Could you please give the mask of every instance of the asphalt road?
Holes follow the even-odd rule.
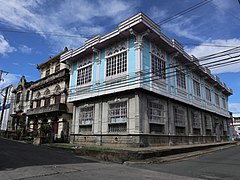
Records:
[[[140,180],[151,179],[182,180],[182,179],[186,180],[195,179],[193,178],[175,175],[171,173],[166,173],[143,169],[141,168],[136,168],[114,163],[97,161],[95,160],[90,160],[84,157],[79,157],[68,151],[56,149],[52,149],[47,147],[40,146],[36,146],[8,140],[0,138],[0,180],[62,180],[68,179],[73,180],[85,179],[90,180],[105,180],[112,179],[116,180],[135,179]]]
[[[146,169],[158,172],[170,173],[172,174],[190,177],[200,178],[207,179],[236,179],[240,180],[240,146],[237,146],[219,151],[206,155],[189,159],[182,160],[177,162],[173,162],[157,164],[146,164],[148,165],[140,164],[132,164],[131,166],[142,169]]]

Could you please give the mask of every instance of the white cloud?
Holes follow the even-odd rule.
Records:
[[[189,39],[201,42],[205,41],[195,33],[199,31],[198,27],[200,27],[202,23],[194,24],[194,20],[198,18],[198,16],[193,16],[189,18],[184,17],[180,17],[175,20],[162,25],[162,28],[166,30],[175,34],[180,37],[184,37]]]
[[[79,47],[86,39],[85,37],[79,38],[81,37],[76,38],[63,36],[53,36],[43,32],[51,32],[55,34],[78,35],[83,34],[90,35],[94,35],[99,33],[103,33],[105,29],[102,25],[101,20],[109,21],[109,25],[122,20],[130,15],[134,9],[136,3],[119,0],[121,1],[116,0],[108,1],[97,0],[93,2],[83,0],[61,1],[56,5],[52,6],[48,6],[49,1],[24,1],[12,0],[10,1],[0,0],[0,20],[15,28],[17,27],[20,29],[29,30],[37,32],[47,39],[48,38],[50,43],[59,50],[66,46],[73,48]],[[75,27],[72,27],[74,23]]]
[[[30,54],[32,52],[32,48],[29,47],[25,45],[21,45],[20,44],[19,49],[22,53]]]
[[[11,46],[8,42],[4,37],[3,35],[0,35],[0,54],[4,55],[8,53],[10,53],[16,50],[15,49],[15,48]]]
[[[229,103],[229,110],[234,113],[239,113],[240,111],[240,103]]]
[[[19,66],[19,63],[15,62],[11,63],[16,66]]]
[[[201,57],[216,53],[227,50],[240,45],[240,39],[229,39],[227,40],[219,39],[217,40],[208,40],[201,44],[192,48],[186,47],[185,50],[187,52],[190,54],[195,56],[201,59]],[[240,59],[239,62],[239,63],[219,67],[210,69],[212,70],[212,73],[217,74],[227,72],[239,72],[240,70]],[[201,64],[204,64],[215,61],[220,60],[218,63],[230,61],[239,59],[240,51],[238,50],[236,53],[223,56],[219,58],[212,59],[205,61],[200,61]],[[229,59],[225,61],[221,61],[221,59],[227,59],[225,58],[229,58]],[[206,64],[209,65],[211,64]]]
[[[19,81],[21,76],[16,74],[8,74],[10,73],[6,74],[8,75],[4,74],[2,76],[3,81],[0,81],[0,89],[5,87],[11,84],[17,84]]]

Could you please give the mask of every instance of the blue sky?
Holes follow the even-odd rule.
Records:
[[[4,75],[4,82],[0,82],[0,88],[12,83],[18,83],[21,75],[25,75],[28,81],[35,81],[40,77],[40,73],[36,68],[36,64],[39,64],[47,60],[49,56],[52,56],[60,52],[66,46],[70,49],[74,49],[80,47],[86,39],[97,34],[105,34],[113,30],[120,22],[133,15],[141,11],[147,15],[157,23],[203,0],[137,0],[133,1],[123,0],[64,0],[60,1],[56,0],[0,0],[0,69],[8,71],[9,75]],[[240,5],[238,0],[214,0],[201,7],[161,26],[161,31],[170,38],[175,39],[184,45],[184,49],[190,54],[200,57],[225,50],[240,45],[240,35],[239,31],[240,23]],[[234,93],[229,99],[229,106],[231,111],[240,113],[240,63],[228,66],[213,69],[212,72],[220,77],[227,85],[233,89]]]

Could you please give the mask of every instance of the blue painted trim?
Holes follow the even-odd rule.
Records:
[[[100,53],[100,62],[101,60],[100,67],[100,74],[99,81],[100,79],[100,84],[101,86],[104,82],[105,74],[105,49],[103,49]]]
[[[142,67],[143,72],[145,75],[143,76],[144,80],[148,81],[150,78],[150,71],[151,65],[150,50],[150,41],[145,38],[144,37],[143,43],[142,58]],[[143,84],[150,85],[150,80],[149,82],[146,82]]]

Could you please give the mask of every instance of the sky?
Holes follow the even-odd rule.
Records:
[[[28,81],[34,81],[40,78],[40,72],[37,70],[36,65],[46,61],[50,56],[54,56],[60,52],[66,47],[70,49],[75,49],[83,45],[85,40],[98,34],[103,35],[115,29],[120,22],[135,14],[142,12],[158,23],[204,0],[136,0],[132,1],[126,0],[29,0],[0,0],[0,69],[9,72],[7,75],[3,74],[4,81],[0,83],[0,89],[10,84],[17,84],[21,76],[25,75]],[[161,31],[171,39],[175,39],[184,46],[184,50],[198,58],[211,54],[220,52],[235,47],[240,46],[240,35],[239,31],[240,23],[240,4],[238,0],[213,0],[208,3],[167,23],[160,25]],[[233,89],[233,95],[229,97],[229,109],[234,113],[240,113],[240,63],[236,64],[212,69],[212,73],[220,77],[220,79]],[[232,58],[240,53],[226,56]]]

